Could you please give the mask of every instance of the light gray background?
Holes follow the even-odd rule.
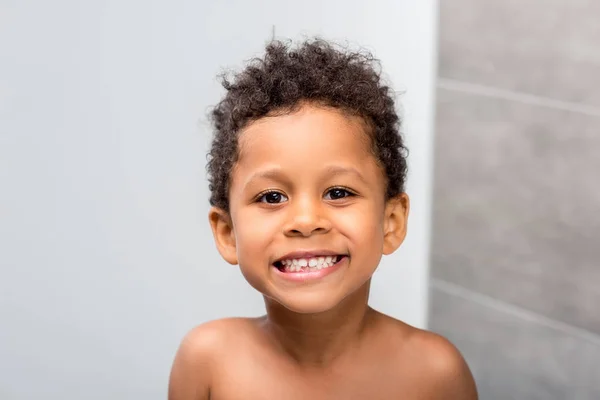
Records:
[[[222,93],[215,77],[222,66],[240,67],[242,61],[260,52],[275,23],[279,37],[316,33],[374,49],[395,87],[406,92],[402,99],[412,172],[407,188],[413,199],[409,238],[401,251],[385,259],[373,288],[373,305],[416,326],[424,326],[426,319],[433,79],[435,75],[435,7],[433,1],[326,2],[230,1],[50,1],[4,0],[0,4],[0,399],[5,400],[40,399],[164,399],[173,354],[183,334],[197,323],[224,316],[262,314],[262,297],[250,289],[235,267],[224,264],[214,249],[207,222],[208,198],[204,169],[209,132],[204,116]]]

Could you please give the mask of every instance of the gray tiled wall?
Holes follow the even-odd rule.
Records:
[[[596,0],[440,0],[440,76],[514,90],[577,103],[584,103],[600,107],[600,50],[600,2]]]
[[[437,108],[430,328],[450,338],[461,350],[474,371],[482,399],[600,399],[600,1],[594,0],[456,0],[440,1],[440,58]]]

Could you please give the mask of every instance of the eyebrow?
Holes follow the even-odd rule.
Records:
[[[251,184],[255,181],[261,179],[269,180],[278,181],[285,183],[289,183],[289,181],[283,173],[280,168],[275,167],[275,168],[266,169],[255,173],[250,176],[245,182],[243,186],[243,191]]]
[[[291,185],[291,182],[287,176],[282,172],[280,168],[275,167],[256,172],[249,177],[244,184],[243,189],[247,188],[252,183],[257,180],[261,179],[277,181],[290,185]],[[355,167],[347,167],[335,165],[325,167],[325,173],[328,177],[342,175],[352,175],[360,179],[363,183],[368,184],[367,180]]]
[[[336,176],[337,175],[353,175],[360,179],[364,183],[368,183],[365,177],[361,174],[359,170],[353,167],[347,167],[341,166],[334,165],[328,166],[325,170],[328,175]]]

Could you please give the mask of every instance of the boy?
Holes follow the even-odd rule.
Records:
[[[405,193],[406,156],[391,90],[382,84],[372,56],[342,51],[321,40],[312,40],[294,49],[276,40],[268,45],[264,59],[254,61],[231,82],[225,79],[226,96],[213,111],[215,131],[208,166],[212,208],[208,216],[218,250],[227,263],[238,264],[246,280],[264,296],[267,314],[259,318],[233,318],[209,322],[197,327],[184,338],[173,364],[169,387],[169,400],[298,399],[477,399],[472,375],[458,351],[447,340],[379,313],[368,306],[370,280],[383,254],[393,253],[404,240],[410,201]]]

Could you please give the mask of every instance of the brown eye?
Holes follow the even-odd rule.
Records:
[[[335,200],[342,199],[348,197],[355,195],[354,194],[347,190],[342,188],[335,188],[328,190],[325,196],[326,200]]]
[[[282,202],[287,201],[287,197],[281,193],[279,192],[272,191],[270,192],[264,193],[263,195],[258,198],[258,202],[260,202],[272,204],[277,204]]]

